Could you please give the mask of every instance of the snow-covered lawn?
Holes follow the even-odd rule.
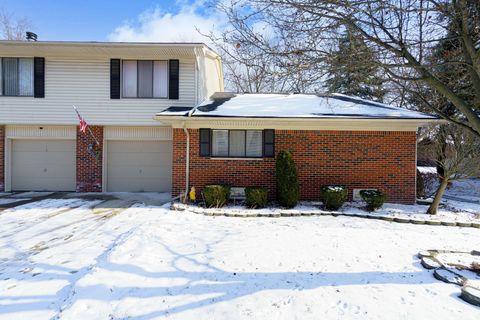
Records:
[[[167,207],[153,207],[137,204],[125,210],[91,210],[100,202],[75,199],[47,199],[0,212],[0,319],[149,319],[156,318],[183,319],[480,319],[480,309],[460,300],[458,287],[438,281],[418,263],[417,252],[426,249],[440,249],[466,251],[480,248],[480,229],[404,224],[376,220],[329,216],[266,218],[249,218],[209,217],[186,211],[180,212],[170,211]]]

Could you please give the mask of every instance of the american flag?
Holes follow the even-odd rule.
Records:
[[[78,117],[80,123],[79,126],[80,126],[79,130],[84,133],[85,133],[88,126],[86,122],[81,116],[76,107],[77,106],[73,106],[74,109]]]

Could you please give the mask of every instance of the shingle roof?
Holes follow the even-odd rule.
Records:
[[[337,94],[327,95],[305,94],[245,94],[217,93],[209,100],[202,103],[192,111],[191,117],[213,117],[236,118],[360,118],[383,119],[437,119],[438,117],[431,115],[358,98]],[[170,108],[157,115],[183,115],[187,116],[190,109],[182,113],[180,110]]]

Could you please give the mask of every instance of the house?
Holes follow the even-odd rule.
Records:
[[[217,91],[223,91],[222,65],[218,55],[202,43],[124,43],[0,41],[0,191],[41,190],[90,192],[101,191],[149,191],[170,192],[172,175],[172,128],[152,119],[156,113],[171,106],[184,106],[193,107]],[[94,136],[78,132],[78,120],[73,107],[74,104],[90,126]],[[99,141],[98,147],[93,145],[95,139]]]
[[[300,188],[300,198],[304,200],[319,200],[321,185],[338,184],[347,186],[350,199],[358,197],[359,189],[379,189],[387,193],[387,202],[413,204],[416,198],[416,133],[419,126],[438,121],[437,117],[361,99],[337,94],[330,95],[300,94],[246,94],[216,93],[208,100],[191,109],[169,108],[157,114],[156,119],[173,127],[173,165],[172,194],[179,194],[194,186],[199,189],[210,183],[226,183],[233,186],[263,186],[268,188],[271,198],[275,193],[275,154],[280,150],[292,150],[298,172]]]
[[[342,184],[348,186],[351,199],[359,189],[375,188],[385,191],[389,202],[410,203],[415,202],[416,158],[416,133],[418,127],[439,120],[432,116],[343,95],[271,94],[233,94],[224,92],[221,60],[215,52],[202,43],[129,43],[0,41],[1,70],[0,75],[0,188],[6,191],[41,190],[90,192],[143,191],[171,192],[175,197],[195,186],[200,192],[204,185],[212,183],[227,183],[235,187],[266,186],[272,198],[275,194],[275,154],[281,150],[291,150],[298,169],[301,199],[318,200],[321,186],[325,184]],[[72,105],[76,106],[89,125],[91,132],[83,133],[78,131],[78,120]]]

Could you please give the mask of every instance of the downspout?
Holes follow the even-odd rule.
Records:
[[[189,153],[190,155],[190,135],[188,130],[186,126],[186,121],[183,121],[183,130],[186,136],[186,155],[185,160],[186,158],[185,186],[184,203],[187,200],[189,191],[189,175],[190,169],[189,171],[190,158]],[[196,105],[193,109],[188,112],[187,117],[191,117],[197,106]]]
[[[183,130],[186,136],[186,162],[185,191],[183,202],[186,202],[188,197],[189,189],[189,165],[190,159],[189,155],[190,147],[190,135],[188,130],[186,127],[186,123],[184,120],[183,125]]]

